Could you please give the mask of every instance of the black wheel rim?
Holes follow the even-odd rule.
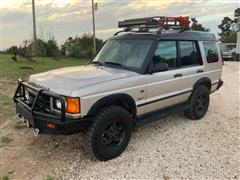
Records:
[[[121,145],[125,136],[125,127],[121,122],[117,121],[113,121],[107,126],[102,134],[102,141],[103,145],[107,148],[112,148],[117,147]]]
[[[207,103],[207,98],[205,94],[201,94],[197,96],[197,98],[196,102],[195,107],[198,113],[199,112],[201,113],[205,111]]]

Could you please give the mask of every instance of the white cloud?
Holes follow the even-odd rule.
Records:
[[[118,31],[117,26],[118,21],[129,18],[134,18],[161,15],[171,16],[186,15],[197,18],[199,22],[211,29],[215,34],[217,31],[217,25],[220,24],[221,20],[224,16],[228,16],[233,17],[233,12],[238,6],[238,0],[195,0],[167,0],[163,1],[157,0],[95,0],[98,4],[100,8],[96,12],[96,32],[98,37],[106,39],[111,36],[114,32]],[[59,44],[63,43],[65,39],[71,36],[73,37],[84,33],[85,32],[92,32],[91,5],[91,1],[79,0],[36,0],[36,10],[38,35],[43,37],[48,37],[49,32],[53,33]],[[3,26],[1,30],[3,33],[3,42],[4,48],[14,44],[21,44],[23,39],[32,39],[32,27],[31,0],[1,0],[0,3],[2,10]]]

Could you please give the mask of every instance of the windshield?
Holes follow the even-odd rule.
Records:
[[[138,39],[113,39],[115,40],[110,40],[106,42],[106,43],[100,51],[96,56],[92,62],[93,63],[97,63],[103,65],[115,65],[120,66],[126,68],[130,68],[137,69],[141,68],[148,53],[152,43],[152,40]]]

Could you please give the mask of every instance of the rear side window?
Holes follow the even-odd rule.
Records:
[[[176,41],[159,41],[158,45],[153,58],[153,65],[157,64],[158,63],[167,63],[170,69],[172,69],[176,67],[177,54]]]
[[[216,42],[203,42],[203,44],[206,56],[207,62],[210,63],[218,62],[218,53],[217,49]]]
[[[195,41],[179,41],[180,51],[180,56],[181,66],[187,66],[198,65],[202,65],[202,59],[199,52]]]

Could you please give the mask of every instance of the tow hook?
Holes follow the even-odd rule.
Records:
[[[40,131],[38,128],[35,128],[34,131],[34,136],[37,137]]]
[[[16,114],[17,118],[17,119],[22,120],[24,118],[18,113]]]

